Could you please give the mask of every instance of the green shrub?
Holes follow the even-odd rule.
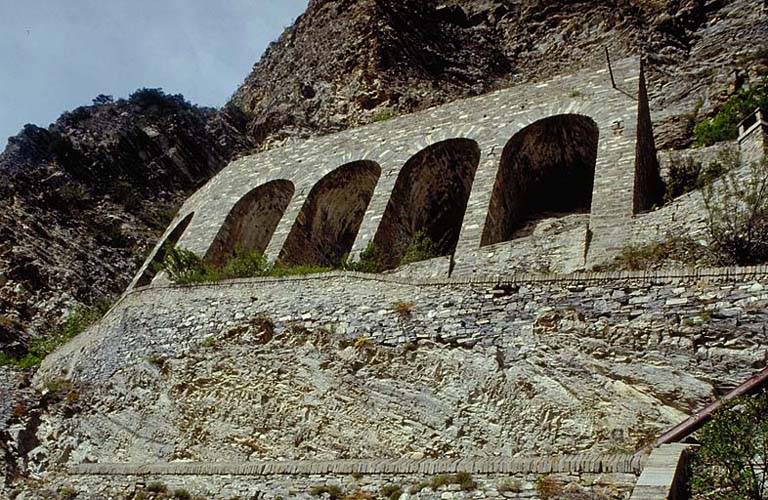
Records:
[[[737,398],[725,404],[697,434],[701,446],[696,453],[692,461],[691,488],[695,498],[730,499],[745,499],[756,500],[768,498],[768,483],[764,475],[768,466],[768,392],[764,391],[757,396]]]
[[[181,500],[187,500],[191,499],[191,494],[185,489],[176,489],[173,494],[173,498]]]
[[[360,259],[356,262],[350,262],[348,256],[343,257],[341,266],[343,270],[365,273],[379,273],[382,269],[376,254],[376,250],[372,242],[370,242],[364,251],[360,253]]]
[[[429,481],[420,483],[410,489],[410,494],[415,494],[428,487],[435,491],[444,486],[452,484],[456,484],[460,486],[461,490],[465,491],[469,491],[473,490],[477,487],[477,483],[473,480],[471,474],[464,472],[459,472],[455,474],[442,474],[435,476]]]
[[[412,263],[426,260],[440,256],[439,245],[432,240],[424,231],[417,231],[403,253],[403,257],[401,258],[400,265],[406,265]]]
[[[380,495],[384,498],[388,500],[399,500],[402,494],[402,487],[398,485],[392,484],[383,486],[380,490]]]
[[[741,89],[721,106],[718,112],[713,118],[699,122],[694,129],[694,136],[697,144],[701,146],[707,146],[721,141],[737,139],[738,135],[738,124],[758,107],[768,108],[768,81],[764,79],[751,88]]]
[[[318,266],[314,265],[300,265],[296,266],[274,265],[271,269],[268,275],[271,277],[284,277],[305,275],[323,273],[332,271],[333,269],[329,267]]]
[[[265,256],[257,252],[244,252],[241,250],[236,250],[235,255],[224,266],[221,274],[227,279],[236,278],[245,278],[263,276],[269,274],[270,268],[269,264]]]
[[[67,316],[63,323],[54,327],[43,336],[31,341],[26,355],[21,358],[16,358],[4,353],[0,353],[0,366],[12,366],[22,369],[26,369],[39,365],[46,356],[84,331],[102,317],[109,309],[111,302],[106,300],[99,300],[93,307],[80,306]]]
[[[730,162],[721,157],[723,161],[719,161],[704,165],[700,162],[694,161],[690,156],[677,161],[673,161],[670,165],[669,178],[666,185],[665,202],[669,202],[682,195],[709,185],[726,172]]]
[[[162,482],[154,481],[155,482],[150,482],[147,486],[146,490],[152,493],[167,493],[168,490],[166,485]]]
[[[397,116],[396,110],[389,108],[382,108],[375,113],[372,118],[372,123],[376,123],[389,120]]]
[[[174,247],[169,247],[163,260],[158,269],[166,272],[169,278],[176,283],[183,284],[217,281],[221,280],[221,273],[203,260],[193,252],[182,248]]]
[[[708,228],[712,242],[712,247],[718,262],[724,265],[750,265],[768,262],[768,157],[760,163],[749,165],[750,173],[746,179],[737,177],[735,168],[731,168],[728,175],[723,176],[722,182],[707,187],[704,192]]]

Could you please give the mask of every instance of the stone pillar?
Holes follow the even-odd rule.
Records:
[[[744,165],[761,162],[768,153],[768,122],[766,122],[766,112],[762,110],[758,109],[739,124],[739,136],[738,141],[740,152],[740,161]]]

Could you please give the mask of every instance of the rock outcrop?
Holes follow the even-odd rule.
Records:
[[[0,327],[0,348],[15,355],[23,354],[28,335],[42,333],[78,304],[89,304],[120,293],[185,196],[219,170],[246,143],[236,130],[236,110],[218,112],[189,105],[181,96],[170,96],[154,90],[143,90],[128,100],[104,101],[66,114],[47,129],[30,125],[10,140],[7,149],[0,157]]]
[[[465,0],[408,0],[393,2],[377,0],[313,0],[305,14],[272,45],[231,101],[249,116],[248,133],[259,142],[331,132],[374,121],[395,114],[406,113],[513,84],[539,80],[586,66],[605,65],[604,46],[614,58],[641,53],[646,54],[658,145],[663,148],[690,145],[692,124],[697,115],[709,113],[740,85],[766,72],[767,55],[761,48],[768,33],[765,3],[751,0],[580,1],[558,0],[551,1]]]

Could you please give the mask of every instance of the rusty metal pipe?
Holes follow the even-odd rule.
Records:
[[[760,372],[747,380],[728,393],[721,399],[712,403],[679,424],[670,429],[663,434],[651,445],[637,453],[640,454],[650,451],[650,449],[666,444],[678,442],[704,426],[711,419],[713,415],[725,402],[741,396],[754,394],[768,386],[768,366]]]

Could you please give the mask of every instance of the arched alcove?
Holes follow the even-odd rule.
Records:
[[[193,219],[194,213],[190,213],[182,220],[178,223],[158,248],[145,270],[136,283],[136,287],[142,287],[150,285],[157,273],[156,268],[165,258],[167,248],[176,246],[176,245]]]
[[[280,263],[288,265],[312,265],[334,267],[340,264],[344,255],[350,252],[381,173],[379,165],[372,161],[362,160],[346,164],[325,175],[311,190],[288,236],[278,259]]]
[[[583,115],[563,114],[539,120],[518,132],[509,140],[504,149],[492,194],[482,239],[483,246],[510,240],[520,236],[519,231],[532,221],[547,217],[557,217],[574,213],[588,213],[591,207],[595,168],[598,147],[599,129],[592,119]]]
[[[374,240],[378,261],[385,269],[399,266],[407,249],[419,232],[435,244],[437,255],[449,255],[453,253],[457,245],[476,170],[480,159],[480,148],[475,141],[467,139],[450,139],[432,145],[419,152],[406,162],[399,175]]]
[[[234,254],[236,250],[264,253],[295,191],[293,183],[287,180],[274,180],[259,186],[250,191],[237,202],[230,211],[225,221],[219,230],[205,257],[206,261],[216,266],[223,266]]]

